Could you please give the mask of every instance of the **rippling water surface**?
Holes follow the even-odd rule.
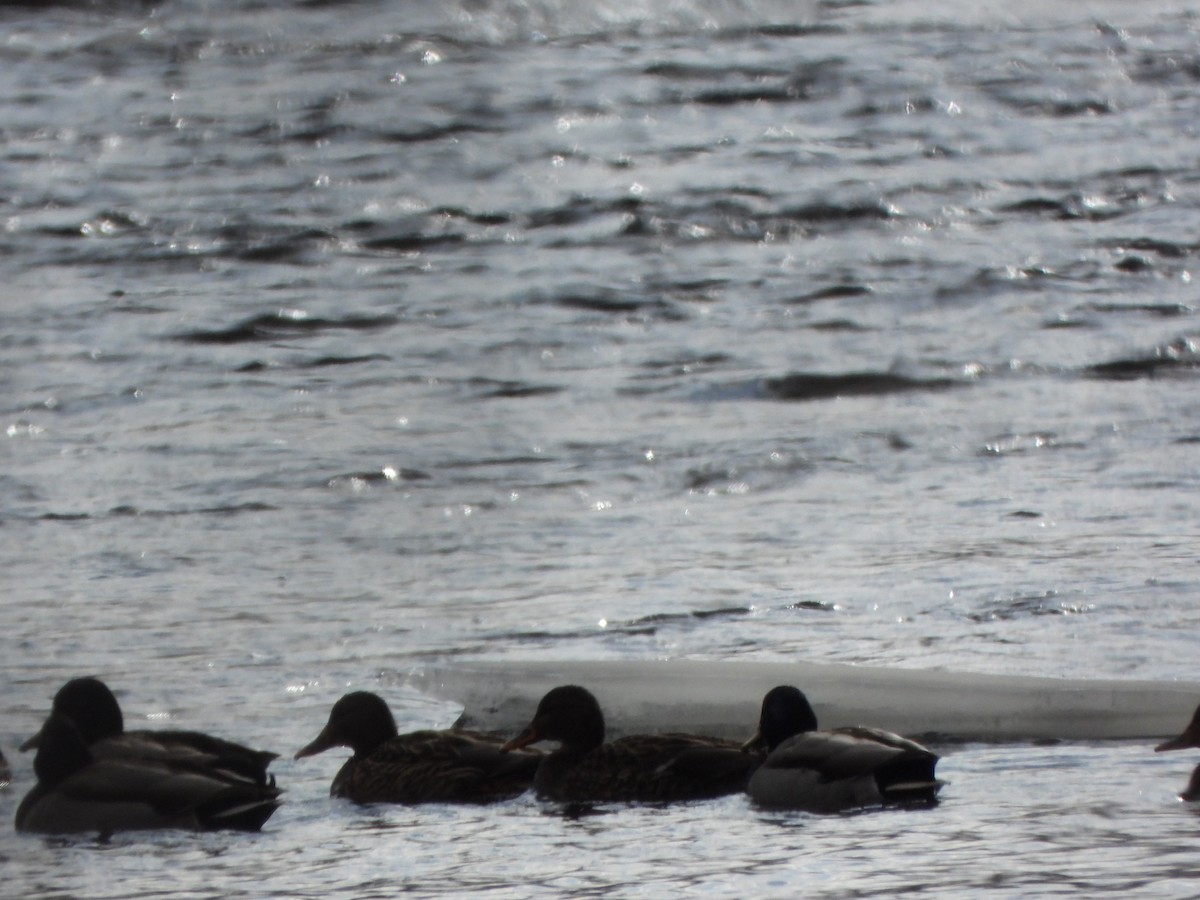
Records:
[[[459,710],[404,683],[413,668],[458,658],[636,660],[689,656],[719,667],[792,659],[1005,674],[1196,681],[1200,332],[1192,270],[1200,253],[1200,20],[1189,6],[1153,2],[1007,6],[873,3],[259,3],[0,3],[0,425],[0,562],[4,570],[0,743],[15,765],[0,811],[9,821],[33,774],[13,747],[37,727],[57,686],[73,674],[98,673],[117,689],[128,718],[214,730],[291,756],[349,686],[383,692],[405,728],[450,724]],[[1197,818],[1174,798],[1194,760],[1150,754],[1145,743],[944,744],[945,801],[934,811],[827,817],[762,815],[741,799],[566,818],[527,799],[492,809],[356,809],[326,798],[333,756],[276,766],[289,800],[260,836],[123,835],[106,844],[0,835],[7,886],[21,896],[362,897],[414,894],[717,896],[1127,892],[1189,895]]]

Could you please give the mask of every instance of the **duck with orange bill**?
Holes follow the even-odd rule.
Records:
[[[541,700],[529,725],[504,747],[510,751],[543,741],[556,741],[560,745],[541,761],[532,785],[542,799],[572,803],[606,802],[662,802],[713,798],[743,791],[760,758],[742,751],[738,743],[713,737],[676,733],[630,735],[605,743],[606,724],[598,700],[584,687],[569,685],[552,688]]]
[[[315,739],[296,753],[297,760],[337,747],[349,747],[353,752],[333,780],[329,794],[365,804],[378,802],[411,804],[444,802],[485,803],[515,797],[528,789],[542,754],[531,751],[516,753],[501,752],[502,738],[483,733],[463,730],[427,730],[399,734],[392,712],[384,699],[368,691],[357,691],[345,695],[334,704],[326,724]]]

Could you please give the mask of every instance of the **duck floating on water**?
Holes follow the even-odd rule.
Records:
[[[55,695],[51,712],[72,720],[93,756],[99,759],[143,759],[186,763],[194,767],[224,770],[263,785],[274,784],[266,769],[278,754],[257,750],[200,732],[180,730],[143,730],[125,731],[122,711],[113,693],[103,681],[92,676],[69,680]],[[21,745],[22,752],[39,746],[44,736],[40,732]]]
[[[360,803],[382,802],[411,804],[445,802],[485,803],[514,797],[528,790],[542,754],[533,752],[501,753],[502,739],[492,735],[462,730],[425,730],[399,735],[391,710],[382,698],[370,692],[362,691],[346,694],[333,705],[327,724],[314,740],[295,754],[296,759],[311,756],[335,747],[346,746],[354,752],[333,779],[330,794]]]
[[[1181,734],[1156,746],[1156,752],[1161,752],[1200,747],[1200,706],[1198,706],[1191,720]],[[1193,772],[1186,788],[1179,796],[1181,800],[1190,802],[1200,800],[1200,765]]]
[[[15,820],[16,830],[51,834],[93,832],[106,836],[118,831],[169,828],[196,830],[234,829],[257,832],[280,804],[278,789],[235,774],[164,759],[98,758],[92,753],[75,723],[65,716],[52,713],[41,730],[33,768],[39,780],[19,805]]]
[[[748,794],[755,803],[764,807],[830,812],[888,804],[934,804],[942,783],[934,777],[938,756],[922,745],[889,732],[863,727],[841,728],[819,732],[816,717],[805,695],[796,687],[782,686],[770,690],[763,700],[758,733],[744,746],[748,750],[768,750],[768,755],[749,780]]]
[[[605,720],[596,698],[583,687],[572,685],[553,688],[541,699],[530,725],[504,746],[510,751],[545,740],[559,742],[560,746],[542,760],[532,785],[542,799],[572,803],[615,801],[638,802],[677,801],[712,798],[743,791],[759,758],[742,751],[738,743],[715,738],[677,733],[627,736],[605,743]]]

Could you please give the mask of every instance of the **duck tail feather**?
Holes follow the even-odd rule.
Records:
[[[209,810],[203,817],[204,826],[213,829],[231,829],[245,831],[258,831],[282,803],[277,797],[263,797]]]
[[[935,803],[939,791],[947,783],[939,779],[934,780],[912,781],[891,783],[881,790],[886,802],[903,803]]]

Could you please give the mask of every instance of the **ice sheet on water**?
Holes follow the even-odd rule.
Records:
[[[525,726],[541,696],[554,685],[577,682],[593,690],[605,711],[610,735],[677,730],[747,738],[755,728],[762,695],[776,684],[795,684],[809,695],[823,727],[864,723],[910,735],[934,735],[979,740],[1060,739],[1064,740],[1149,739],[1179,733],[1200,700],[1200,684],[1113,680],[1080,680],[808,663],[713,662],[688,660],[618,661],[476,661],[423,667],[410,673],[409,684],[422,691],[463,705],[463,723],[504,732]]]

